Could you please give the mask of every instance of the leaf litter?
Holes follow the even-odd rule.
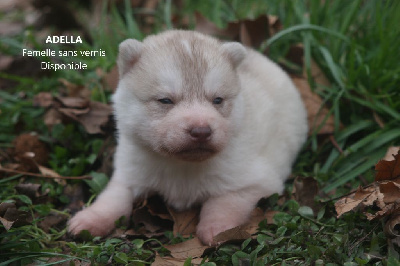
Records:
[[[387,154],[384,159],[379,161],[375,166],[376,173],[375,176],[375,182],[365,187],[360,187],[355,191],[341,198],[335,203],[335,207],[338,217],[350,211],[362,211],[368,220],[379,219],[385,218],[385,231],[389,238],[394,238],[397,243],[400,243],[400,233],[396,230],[400,224],[400,149],[397,147],[391,147],[387,152],[393,154],[390,156]]]

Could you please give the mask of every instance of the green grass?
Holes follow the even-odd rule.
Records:
[[[156,10],[150,12],[155,18],[151,33],[156,33],[165,28],[172,28],[171,18],[188,16],[190,26],[194,27],[193,13],[199,11],[219,27],[225,27],[229,22],[265,14],[278,15],[285,29],[262,44],[268,46],[272,60],[282,62],[291,45],[301,43],[304,48],[305,71],[310,75],[311,59],[317,63],[332,84],[328,87],[317,85],[309,78],[312,89],[323,98],[335,120],[334,138],[343,152],[339,152],[329,140],[316,134],[310,136],[294,167],[294,174],[315,177],[323,191],[330,194],[324,197],[322,209],[313,215],[308,208],[290,200],[279,206],[275,195],[268,199],[267,206],[280,212],[275,218],[275,225],[261,224],[256,239],[237,244],[226,244],[208,255],[209,265],[279,265],[283,264],[350,265],[398,265],[399,250],[385,238],[382,221],[369,222],[358,213],[350,213],[337,220],[330,200],[346,193],[363,183],[373,181],[374,175],[373,167],[386,151],[387,147],[400,144],[400,26],[400,3],[396,1],[369,0],[305,1],[253,0],[249,1],[231,0],[185,0],[183,8],[176,7],[174,1],[163,1]],[[143,39],[146,34],[142,31],[143,23],[136,17],[150,11],[132,8],[127,0],[120,7],[103,5],[103,14],[108,13],[111,19],[104,19],[98,28],[89,29],[94,43],[81,45],[79,49],[104,50],[108,56],[85,59],[90,68],[86,72],[63,71],[38,79],[0,73],[1,78],[17,81],[16,87],[0,92],[0,149],[5,152],[16,135],[22,132],[36,131],[51,149],[49,166],[60,174],[68,176],[89,174],[104,138],[88,135],[79,124],[59,125],[49,132],[43,122],[44,109],[31,106],[33,96],[41,91],[58,92],[60,85],[58,78],[62,77],[71,82],[88,86],[92,93],[92,100],[108,102],[110,93],[96,74],[97,67],[108,72],[115,63],[118,43],[127,38]],[[50,257],[65,261],[83,260],[98,264],[116,263],[138,265],[150,264],[155,253],[168,254],[158,240],[101,239],[97,238],[77,241],[67,238],[65,226],[44,232],[37,224],[53,211],[69,214],[63,209],[67,201],[64,196],[63,185],[49,180],[34,180],[42,185],[41,190],[48,192],[45,203],[34,202],[23,195],[19,195],[13,187],[19,183],[31,181],[28,177],[17,175],[0,179],[0,198],[2,202],[16,202],[19,210],[32,217],[33,223],[7,231],[0,225],[0,265],[34,263],[51,265]],[[45,48],[36,39],[36,31],[29,27],[16,36],[0,38],[0,52],[10,55],[18,55],[23,47]],[[95,196],[104,185],[106,176],[93,174],[97,177],[88,187]],[[380,116],[382,127],[373,116]],[[291,182],[288,182],[287,191],[291,190]],[[13,14],[18,19],[24,14]],[[51,46],[56,50],[63,47]],[[190,259],[184,264],[190,265]]]

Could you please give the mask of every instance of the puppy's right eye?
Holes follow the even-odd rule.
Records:
[[[161,98],[163,99],[158,99],[159,102],[163,104],[173,104],[173,101],[171,99],[167,98]]]

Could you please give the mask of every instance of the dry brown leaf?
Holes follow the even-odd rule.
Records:
[[[270,31],[270,23],[269,25],[270,20],[267,15],[263,15],[254,20],[247,19],[239,22],[240,26],[239,37],[240,42],[247,46],[252,47],[258,49],[265,40],[271,36]]]
[[[110,123],[112,114],[112,107],[106,104],[89,100],[83,96],[77,97],[53,97],[46,93],[39,93],[34,100],[34,106],[51,107],[45,114],[44,119],[45,124],[51,129],[56,124],[70,120],[78,122],[82,124],[87,132],[91,134],[105,134],[105,128],[110,127]],[[65,79],[64,82],[68,82]]]
[[[312,91],[308,81],[304,57],[304,48],[302,44],[298,44],[290,47],[289,51],[286,57],[289,61],[293,62],[299,66],[303,67],[302,77],[292,76],[292,79],[300,92],[308,114],[309,134],[310,134],[320,126],[325,118],[329,111],[326,107],[322,106],[323,102],[321,98],[317,94]],[[315,61],[311,59],[310,71],[311,77],[314,83],[330,88],[331,84],[323,72]],[[323,126],[318,132],[318,134],[332,134],[334,131],[334,119],[332,115],[330,115]]]
[[[319,192],[318,183],[314,178],[310,177],[303,177],[299,176],[295,178],[293,187],[292,194],[297,202],[302,206],[306,206],[311,207],[314,211],[314,213],[317,213],[317,204],[315,200],[315,198]]]
[[[239,226],[232,228],[222,232],[217,235],[213,237],[214,242],[220,244],[227,241],[232,240],[242,240],[247,239],[251,237],[251,233],[250,235],[245,229],[244,226]]]
[[[371,186],[372,187],[364,188],[360,187],[354,192],[349,195],[338,200],[335,204],[335,208],[338,215],[337,217],[339,217],[343,214],[355,209],[359,207],[361,203],[363,203],[365,200],[369,199],[369,201],[375,197],[371,196],[375,193],[375,188]],[[374,202],[369,202],[367,206],[369,206]]]
[[[65,108],[58,108],[57,110],[68,117],[82,124],[87,132],[90,134],[101,134],[105,132],[101,128],[106,125],[110,121],[110,117],[112,114],[112,109],[109,105],[98,102],[91,101],[87,108],[83,109]]]
[[[48,92],[40,92],[40,93],[34,96],[33,101],[33,105],[35,106],[46,107],[50,107],[53,103],[53,99],[54,101],[52,94]]]
[[[110,116],[112,115],[112,109],[109,105],[98,102],[93,102],[93,100],[90,104],[90,111],[86,114],[79,116],[79,117],[78,121],[84,126],[87,132],[91,134],[95,134],[104,133],[101,126],[105,126],[110,120]]]
[[[151,215],[156,216],[162,219],[173,221],[173,219],[168,208],[162,198],[162,197],[156,195],[147,199],[146,199],[142,206],[146,207]]]
[[[323,102],[321,98],[317,94],[313,93],[307,80],[303,78],[292,76],[292,80],[300,92],[302,99],[307,110],[308,116],[309,134],[311,134],[324,122],[323,126],[321,128],[318,132],[318,134],[332,134],[335,128],[334,119],[330,114],[325,122],[324,121],[329,112],[327,108],[323,107]]]
[[[387,161],[391,161],[395,160],[395,159],[394,155],[397,154],[400,150],[400,146],[392,146],[394,147],[389,147],[384,157],[383,156],[383,160]]]
[[[183,264],[185,260],[173,258],[174,257],[162,257],[157,254],[155,259],[153,263],[150,265],[157,266],[179,266],[183,265]]]
[[[9,231],[10,227],[18,227],[29,224],[32,222],[32,218],[30,214],[30,213],[23,211],[17,209],[14,203],[5,203],[3,201],[0,205],[0,221],[6,229],[7,227]]]
[[[301,44],[297,44],[291,46],[286,56],[286,59],[298,65],[303,67],[303,71],[302,76],[303,78],[307,79],[307,74],[304,57],[304,46]],[[324,86],[329,87],[332,85],[331,84],[321,69],[315,61],[311,59],[310,71],[311,77],[315,83]]]
[[[135,210],[133,214],[132,215],[132,220],[136,226],[142,224],[146,230],[147,231],[142,233],[148,233],[148,232],[153,233],[159,232],[161,230],[171,230],[172,228],[172,222],[167,220],[164,220],[159,217],[151,215],[146,207],[141,209]]]
[[[375,168],[376,172],[375,181],[389,180],[394,179],[400,177],[400,149],[397,154],[392,156],[394,156],[394,160],[388,161],[384,160],[380,160],[376,165]]]
[[[356,191],[340,199],[334,204],[338,215],[338,217],[347,212],[353,210],[358,207],[362,207],[375,206],[379,208],[375,213],[370,213],[364,210],[364,213],[369,220],[384,217],[400,211],[399,206],[400,200],[400,151],[394,156],[394,160],[390,161],[381,160],[376,164],[375,169],[377,170],[375,179],[376,181],[370,185],[364,188],[360,188]]]
[[[61,103],[63,107],[74,109],[73,108],[81,109],[85,109],[89,107],[90,105],[90,101],[86,99],[78,97],[55,97],[55,101],[56,100]]]
[[[206,249],[210,247],[204,246],[196,236],[195,238],[173,245],[166,245],[165,247],[171,252],[171,256],[178,259],[182,259],[184,260],[188,258],[188,257],[197,258],[201,257]]]
[[[157,253],[156,258],[152,265],[183,265],[186,259],[190,257],[192,258],[191,262],[195,265],[199,265],[202,261],[201,257],[204,253],[205,250],[209,248],[209,247],[203,245],[197,237],[192,239],[191,239],[184,242],[173,245],[167,245],[163,247],[167,248],[171,253],[171,257],[161,257]]]
[[[258,226],[260,222],[266,219],[268,224],[274,224],[273,217],[278,211],[269,211],[265,212],[259,208],[255,208],[252,212],[250,216],[249,220],[246,224],[233,228],[232,228],[220,233],[214,237],[214,241],[220,244],[227,241],[234,240],[244,240],[249,238],[257,232]]]
[[[400,224],[400,212],[399,210],[395,213],[394,213],[386,223],[385,226],[385,234],[391,238],[400,238],[400,233],[398,229]]]
[[[53,170],[43,166],[39,165],[38,164],[38,168],[41,174],[44,176],[55,178],[59,178],[62,176]]]
[[[196,231],[196,227],[198,223],[199,220],[200,208],[194,208],[186,211],[182,211],[178,212],[171,208],[168,208],[170,215],[171,215],[174,222],[173,231],[173,233],[175,236],[179,234],[185,237],[187,237],[195,233]]]
[[[16,191],[20,194],[26,195],[27,196],[32,199],[34,199],[40,197],[41,195],[39,191],[39,190],[41,186],[40,184],[24,183],[23,184],[19,184],[15,186]]]
[[[383,200],[386,204],[395,202],[396,200],[400,199],[400,184],[395,182],[386,182],[388,183],[384,183],[380,184],[379,188],[381,193],[383,194]]]
[[[51,130],[55,124],[56,125],[62,123],[62,120],[63,116],[60,112],[53,108],[52,108],[48,110],[47,111],[44,116],[44,122],[47,127]]]
[[[172,230],[173,226],[172,219],[161,197],[154,196],[147,199],[142,202],[137,204],[134,208],[132,216],[132,220],[135,225],[143,224],[145,231],[139,232],[141,234],[145,234],[149,233],[153,234],[158,232],[162,230],[164,231],[168,230]],[[134,234],[138,233],[136,231]]]
[[[47,233],[51,231],[49,230],[58,227],[62,227],[67,220],[68,219],[68,215],[56,212],[51,212],[50,214],[45,216],[42,220],[39,221],[38,225],[41,229]]]
[[[60,77],[59,82],[61,82],[67,90],[67,94],[69,97],[78,98],[84,99],[88,101],[90,100],[91,92],[88,88],[83,85],[79,85],[72,83],[65,79],[61,78]]]
[[[8,221],[8,220],[1,217],[0,216],[0,221],[4,227],[7,231],[11,229],[11,228],[14,223],[14,221]]]
[[[23,163],[24,168],[22,169],[27,171],[32,170],[37,170],[37,164],[46,164],[48,160],[48,150],[46,144],[39,139],[37,135],[29,133],[25,133],[16,137],[13,141],[14,148],[12,153],[15,160],[19,162]]]
[[[100,68],[96,69],[96,71],[97,75],[101,78],[103,83],[105,86],[106,90],[109,90],[115,92],[116,89],[119,81],[119,77],[118,68],[116,64],[110,71],[106,73],[101,69]]]

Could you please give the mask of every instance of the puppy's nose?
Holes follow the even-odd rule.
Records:
[[[196,141],[200,141],[203,142],[208,140],[211,135],[212,132],[210,127],[208,126],[204,127],[195,127],[191,129],[189,133],[190,133],[191,137]]]

